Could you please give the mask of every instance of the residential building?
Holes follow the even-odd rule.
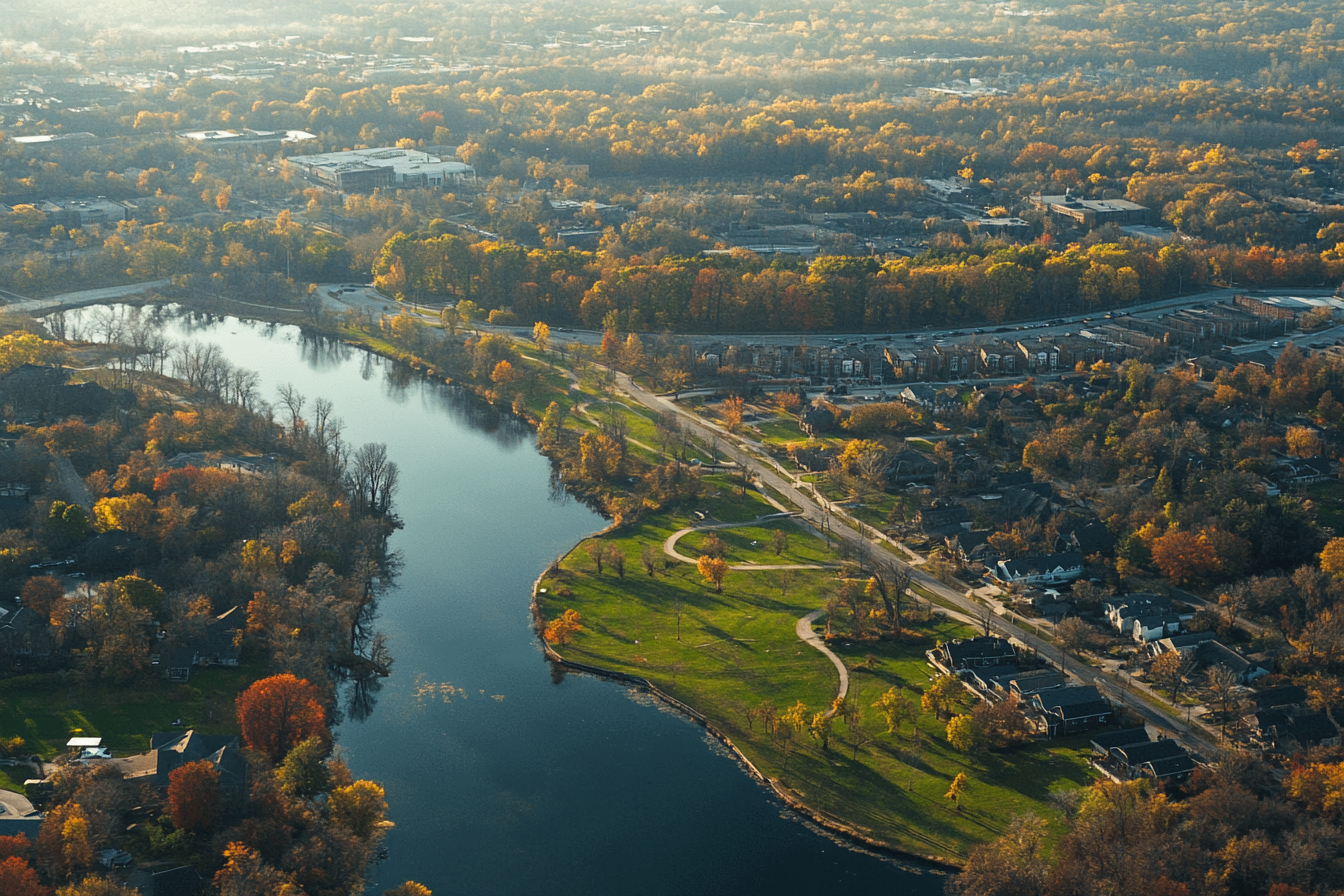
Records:
[[[1003,665],[1016,665],[1016,651],[1008,640],[990,635],[966,639],[957,639],[941,644],[930,652],[930,659],[946,670],[951,671]]]
[[[1060,584],[1075,580],[1080,577],[1083,571],[1083,558],[1081,554],[1070,551],[1057,554],[1045,555],[998,561],[991,573],[998,580],[1007,584]]]
[[[1080,732],[1109,723],[1114,712],[1109,703],[1094,686],[1070,686],[1041,691],[1031,696],[1031,702],[1046,718],[1049,736],[1053,737]]]

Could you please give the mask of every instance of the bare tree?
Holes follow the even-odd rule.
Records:
[[[1235,690],[1238,684],[1238,677],[1227,665],[1219,663],[1206,670],[1206,677],[1209,693],[1212,700],[1220,705],[1222,720],[1222,733],[1226,737],[1228,711],[1231,703],[1235,696]]]
[[[910,566],[898,562],[880,561],[872,564],[872,582],[877,595],[883,605],[888,624],[897,635],[903,630],[903,601],[911,580]]]
[[[1090,644],[1096,630],[1078,617],[1069,617],[1060,621],[1055,627],[1055,634],[1057,642],[1062,650],[1075,655]]]
[[[396,463],[388,459],[386,443],[365,443],[351,458],[350,470],[347,474],[347,480],[351,488],[353,505],[356,511],[382,516],[389,512],[396,489],[399,472]]]

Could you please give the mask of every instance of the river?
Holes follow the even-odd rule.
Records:
[[[296,328],[217,317],[164,315],[165,332],[172,340],[215,343],[234,364],[259,373],[261,396],[274,403],[278,384],[293,383],[310,401],[323,396],[334,403],[350,444],[383,441],[402,472],[395,506],[405,525],[391,540],[405,562],[395,588],[384,597],[379,628],[387,635],[396,664],[369,718],[340,725],[337,744],[356,775],[383,783],[395,827],[385,839],[389,857],[370,874],[371,894],[412,878],[444,894],[534,894],[896,893],[923,896],[942,892],[944,876],[849,848],[800,820],[742,768],[704,729],[620,684],[574,673],[554,681],[529,622],[531,584],[548,562],[606,523],[584,506],[550,494],[548,461],[536,452],[530,430],[396,365],[340,343],[304,339]]]

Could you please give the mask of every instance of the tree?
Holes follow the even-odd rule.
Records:
[[[834,720],[828,712],[817,712],[813,717],[810,723],[809,730],[812,737],[819,742],[823,751],[828,750],[829,742],[833,729]]]
[[[625,569],[626,557],[625,553],[616,543],[612,542],[607,544],[607,560],[612,569],[616,571],[619,578],[623,578]]]
[[[1236,690],[1239,683],[1237,675],[1226,665],[1219,663],[1206,670],[1206,678],[1211,699],[1220,705],[1222,720],[1222,733],[1226,736],[1227,719],[1229,708],[1235,696]]]
[[[432,892],[428,887],[412,881],[408,881],[397,887],[390,889],[384,891],[383,896],[432,896]]]
[[[1155,659],[1149,669],[1149,677],[1155,684],[1166,689],[1170,693],[1172,702],[1176,703],[1186,678],[1195,667],[1196,661],[1193,655],[1185,656],[1179,651],[1166,651]]]
[[[725,560],[706,555],[702,555],[697,562],[697,569],[707,583],[714,585],[716,593],[722,593],[722,585],[729,567]]]
[[[222,808],[218,771],[210,761],[201,760],[185,764],[172,771],[169,776],[168,800],[169,814],[176,828],[192,833],[209,829],[220,815]]]
[[[38,576],[29,579],[24,585],[22,591],[22,603],[44,619],[51,619],[54,610],[65,595],[65,590],[61,580],[50,576]]]
[[[223,853],[224,865],[215,875],[214,882],[221,896],[301,896],[303,891],[295,883],[292,875],[281,871],[267,864],[259,852],[240,842],[230,842]]]
[[[563,614],[550,622],[544,631],[543,636],[548,643],[564,645],[568,644],[572,637],[582,630],[581,622],[581,615],[573,609],[566,609]]]
[[[551,333],[550,328],[545,322],[538,322],[534,324],[532,336],[534,342],[542,353],[547,351]]]
[[[332,777],[325,761],[331,752],[330,744],[321,738],[311,737],[303,740],[291,749],[276,772],[276,780],[283,792],[309,800],[325,791]]]
[[[1031,814],[1013,818],[1005,834],[991,842],[972,848],[963,872],[950,879],[947,892],[956,896],[1035,896],[1048,891],[1046,883],[1049,867],[1041,855],[1041,847],[1047,830],[1045,821]]]
[[[13,856],[0,861],[0,892],[10,896],[51,896],[51,889],[41,884],[36,872],[25,859]]]
[[[598,575],[602,574],[604,563],[607,555],[606,544],[596,539],[589,542],[585,545],[585,551],[593,562]]]
[[[57,891],[56,896],[140,896],[140,892],[122,885],[110,879],[96,876],[88,876],[77,884],[70,884]]]
[[[776,556],[782,555],[788,544],[788,536],[781,530],[777,529],[772,532],[772,545]]]
[[[94,856],[90,839],[88,819],[80,806],[73,805],[65,817],[61,832],[63,864],[68,873],[91,867],[94,861]]]
[[[787,766],[789,753],[795,737],[800,734],[808,725],[806,705],[798,700],[794,706],[785,711],[780,717],[780,724],[781,736],[785,752],[785,766]]]
[[[1319,555],[1321,569],[1332,576],[1344,577],[1344,537],[1336,537],[1329,541]]]
[[[960,811],[960,801],[967,787],[969,780],[965,773],[958,773],[951,783],[948,790],[945,795],[945,799],[954,800],[957,811]]]
[[[956,677],[949,675],[943,675],[935,679],[924,692],[921,698],[921,706],[924,711],[933,713],[940,719],[950,716],[952,709],[961,698],[964,693],[964,689]]]
[[[264,754],[273,762],[279,762],[293,746],[310,737],[330,740],[326,713],[322,705],[320,691],[307,680],[285,673],[256,681],[237,698],[236,704],[243,739],[250,748]]]
[[[740,431],[742,425],[744,413],[744,400],[739,396],[732,396],[724,401],[721,406],[721,415],[724,422],[724,428],[730,433],[736,433]]]
[[[656,564],[658,557],[658,550],[650,544],[643,544],[641,548],[640,558],[641,564],[645,569],[648,576],[653,577],[656,575]]]
[[[1020,706],[1020,699],[1016,694],[1012,694],[1005,700],[998,702],[982,701],[974,707],[972,714],[984,732],[987,743],[991,748],[1000,749],[1027,742],[1032,737],[1032,729]]]
[[[145,537],[151,537],[156,519],[154,513],[154,504],[145,494],[133,493],[123,497],[111,497],[100,499],[94,506],[94,516],[100,531],[121,530]]]
[[[1069,617],[1060,621],[1055,627],[1055,632],[1058,644],[1063,650],[1076,655],[1084,648],[1089,645],[1096,632],[1089,624],[1077,617]]]
[[[363,839],[369,838],[377,828],[383,825],[387,809],[383,787],[372,781],[361,780],[332,791],[327,804],[328,813],[333,822],[348,830],[357,837]]]
[[[912,702],[897,687],[890,687],[872,706],[881,713],[887,723],[887,734],[895,735],[903,721],[915,722],[915,711]]]
[[[1187,584],[1204,578],[1218,570],[1219,566],[1216,555],[1207,538],[1182,530],[1171,530],[1153,540],[1150,548],[1153,561],[1165,576],[1177,584]]]
[[[979,722],[972,715],[962,714],[954,717],[949,721],[946,731],[948,742],[955,749],[964,754],[971,754],[978,753],[985,745],[985,733]]]

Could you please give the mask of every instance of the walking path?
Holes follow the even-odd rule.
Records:
[[[680,529],[670,535],[663,544],[664,552],[675,559],[688,564],[697,564],[697,559],[680,553],[676,548],[677,542],[684,536],[692,532],[726,528],[744,527],[757,525],[767,520],[789,518],[797,515],[792,513],[780,513],[763,516],[749,522],[717,523]],[[822,564],[739,564],[728,567],[732,571],[775,570],[813,570],[831,568]]]
[[[32,314],[45,313],[67,308],[98,303],[168,286],[173,282],[170,278],[156,280],[119,286],[65,293],[47,298],[40,299],[20,298],[7,302],[3,307],[3,311]],[[6,297],[13,298],[16,294],[9,293]]]
[[[809,613],[797,621],[795,630],[798,638],[818,650],[830,660],[838,671],[840,681],[838,691],[839,698],[843,698],[847,695],[849,684],[849,672],[841,659],[827,647],[822,639],[812,630],[812,624],[825,613],[825,609],[818,609]]]

